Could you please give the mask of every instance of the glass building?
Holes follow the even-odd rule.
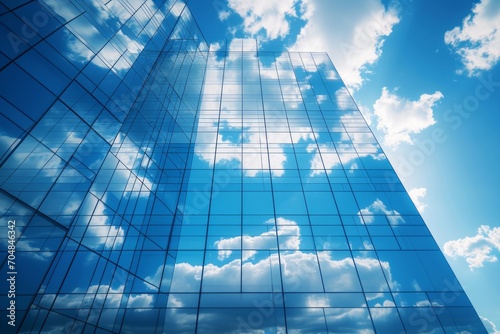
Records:
[[[224,50],[210,51],[186,4],[179,0],[38,0],[1,0],[0,9],[0,197],[1,228],[0,333],[304,333],[486,333],[482,323],[328,57],[326,53],[260,52],[254,40],[235,40]]]

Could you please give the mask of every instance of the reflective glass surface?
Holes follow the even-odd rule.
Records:
[[[0,199],[1,227],[6,229],[9,220],[16,220],[17,292],[16,331],[23,333],[139,333],[476,333],[487,332],[326,53],[260,52],[254,40],[234,40],[229,48],[211,52],[183,0],[152,1],[69,1],[41,0],[27,3],[5,4],[0,19],[2,58],[0,77]],[[0,294],[0,318],[7,319],[9,298]],[[2,251],[0,261],[2,273],[8,272],[8,254]],[[8,234],[1,234],[0,245],[7,250]],[[4,320],[0,332],[13,331]],[[2,293],[9,290],[5,279],[0,285]]]

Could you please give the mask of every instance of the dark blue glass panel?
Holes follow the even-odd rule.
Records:
[[[4,98],[16,107],[21,110],[33,120],[37,121],[48,108],[55,100],[55,96],[51,92],[30,76],[22,69],[18,66],[13,64],[0,72],[0,89]]]

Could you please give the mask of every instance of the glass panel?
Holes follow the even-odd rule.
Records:
[[[286,315],[287,329],[292,332],[297,331],[304,331],[312,333],[323,333],[327,332],[324,310],[321,308],[313,308],[286,308]]]
[[[366,292],[385,292],[389,290],[386,279],[382,270],[382,267],[387,272],[392,270],[391,263],[379,260],[374,252],[366,251],[368,252],[353,252],[354,260],[363,289]],[[391,276],[387,275],[387,279],[391,280]]]
[[[33,120],[37,121],[53,102],[56,98],[53,94],[17,65],[13,64],[4,69],[0,73],[0,81],[2,84],[0,88],[2,91],[2,97],[24,113]],[[11,78],[16,78],[16,80],[11,80]],[[27,95],[29,91],[29,96]]]
[[[398,333],[405,333],[405,329],[402,323],[397,308],[388,307],[386,308],[371,308],[370,311],[376,332],[389,333],[389,332]]]
[[[335,252],[323,251],[318,253],[319,262],[326,292],[357,292],[361,291],[361,285],[356,271],[354,262],[349,252],[343,252],[337,251]]]
[[[375,334],[368,309],[364,308],[325,308],[325,315],[329,332],[338,333],[360,333]]]

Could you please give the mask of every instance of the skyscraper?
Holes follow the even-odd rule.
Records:
[[[2,332],[47,333],[338,333],[486,333],[483,325],[344,85],[326,53],[259,52],[254,40],[234,40],[226,49],[210,51],[186,4],[180,0],[154,1],[68,1],[42,0],[36,1],[4,1],[0,6],[1,49],[0,71],[0,191],[2,267],[0,290]]]

